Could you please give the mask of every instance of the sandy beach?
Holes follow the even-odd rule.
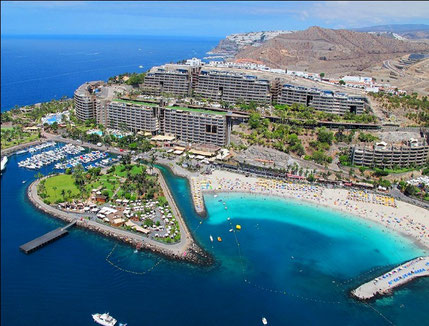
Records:
[[[285,181],[255,177],[247,177],[241,174],[217,170],[211,175],[207,175],[190,178],[191,191],[196,211],[200,214],[205,214],[203,192],[243,192],[264,194],[302,201],[341,211],[380,224],[384,227],[399,233],[412,239],[421,247],[428,251],[429,247],[429,211],[425,209],[395,199],[387,195],[373,193],[363,190],[359,190],[336,188],[332,189],[310,184]]]

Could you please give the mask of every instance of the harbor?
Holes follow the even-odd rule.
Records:
[[[352,296],[360,300],[370,300],[378,297],[392,294],[394,289],[399,287],[417,278],[429,276],[429,256],[424,257],[419,257],[403,264],[380,276],[360,286],[351,292]]]
[[[85,150],[84,147],[71,144],[67,144],[63,146],[52,150],[51,150],[37,154],[31,156],[24,160],[18,162],[18,166],[24,168],[32,169],[33,170],[37,170],[45,166],[64,159],[69,155],[74,155],[79,153]],[[32,152],[29,150],[30,154]]]
[[[75,220],[70,223],[64,227],[61,227],[47,233],[31,241],[20,246],[20,250],[27,254],[31,253],[50,243],[51,243],[68,234],[68,229],[76,224],[76,220]]]
[[[60,145],[55,142],[51,141],[17,152],[16,154],[23,154],[28,153],[32,154],[31,156],[21,160],[17,163],[20,168],[25,168],[31,170],[38,170],[45,166],[48,166],[55,163],[54,169],[58,170],[62,170],[73,167],[81,163],[86,168],[92,168],[97,167],[104,168],[116,162],[120,159],[120,156],[116,157],[110,157],[108,152],[97,150],[85,153],[81,153],[87,150],[82,145],[70,144]],[[47,148],[58,145],[57,148],[33,154],[34,153]],[[72,155],[77,155],[75,156],[69,157]]]

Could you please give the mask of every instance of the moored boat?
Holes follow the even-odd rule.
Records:
[[[6,166],[6,165],[8,161],[8,157],[6,156],[4,156],[1,161],[1,171],[3,171]]]

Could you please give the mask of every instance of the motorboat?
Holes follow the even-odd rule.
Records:
[[[266,318],[264,317],[262,317],[262,321],[263,325],[267,325],[268,323]]]
[[[213,242],[213,238],[211,234],[210,237],[210,241]]]
[[[101,314],[97,313],[92,315],[94,322],[95,322],[101,325],[106,326],[112,326],[116,325],[117,321],[116,319],[109,315],[109,313],[105,313]]]

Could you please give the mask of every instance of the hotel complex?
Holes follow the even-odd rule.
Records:
[[[117,99],[109,98],[107,88],[97,82],[83,84],[75,93],[75,105],[77,118],[81,120],[92,119],[96,119],[97,123],[101,124],[113,129],[125,129],[134,132],[148,132],[154,135],[160,134],[169,135],[173,135],[179,140],[190,143],[213,144],[219,146],[224,146],[230,143],[231,119],[232,115],[224,111],[216,111],[212,110],[173,106],[164,106],[157,103],[152,103],[122,99]]]
[[[248,74],[231,69],[172,64],[167,64],[159,67],[154,67],[148,72],[142,85],[142,90],[148,94],[156,95],[167,94],[178,96],[190,96],[208,99],[219,102],[235,103],[240,102],[255,102],[261,104],[289,104],[298,103],[313,107],[317,110],[338,115],[343,115],[347,113],[361,114],[370,108],[367,99],[362,96],[353,96],[342,93],[286,84],[276,75],[267,73],[262,77],[255,74]]]
[[[429,160],[429,146],[428,139],[424,137],[421,141],[411,138],[406,145],[396,146],[392,145],[388,146],[388,144],[384,142],[377,143],[373,146],[367,147],[354,146],[350,148],[351,152],[350,155],[352,164],[360,166],[375,167],[386,168],[418,166],[423,166]]]
[[[196,64],[181,65],[177,64],[168,64],[152,68],[146,75],[143,83],[140,87],[140,91],[145,94],[161,96],[188,97],[208,99],[218,102],[235,103],[253,102],[264,105],[297,103],[313,107],[318,110],[329,113],[340,115],[348,113],[363,114],[369,106],[365,97],[350,96],[345,94],[286,84],[279,78],[269,74],[262,75],[245,73],[231,68],[226,69],[204,66],[197,62]],[[225,111],[218,111],[211,109],[201,109],[164,105],[162,101],[158,103],[121,99],[121,94],[128,93],[133,87],[125,85],[107,85],[100,81],[82,84],[75,92],[74,97],[77,118],[81,120],[95,119],[97,123],[113,129],[125,129],[135,132],[148,132],[153,135],[162,134],[175,136],[178,140],[194,143],[206,143],[224,146],[229,144],[233,114]]]
[[[277,100],[277,104],[286,104],[290,105],[294,103],[297,103],[316,108],[318,110],[328,113],[343,115],[347,113],[361,114],[364,113],[367,106],[366,100],[364,97],[350,96],[340,93],[335,93],[331,91],[324,91],[313,88],[308,88],[300,86],[296,86],[285,84],[282,88]]]

